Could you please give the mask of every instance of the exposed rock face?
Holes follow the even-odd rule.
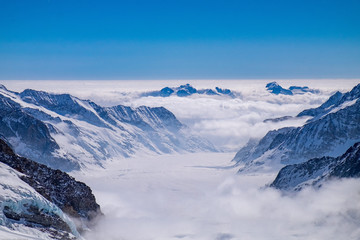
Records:
[[[298,94],[313,93],[317,93],[320,91],[312,89],[311,89],[306,86],[302,87],[298,86],[290,86],[289,89],[286,89],[282,87],[276,82],[271,82],[266,85],[266,89],[271,93],[275,94],[276,95],[293,95]]]
[[[62,220],[58,215],[52,213],[48,213],[43,210],[39,210],[38,206],[31,205],[27,207],[27,212],[16,213],[13,209],[8,206],[5,206],[3,210],[4,215],[9,219],[11,219],[17,221],[23,220],[27,226],[34,227],[37,225],[40,225],[45,228],[54,228],[58,230],[67,232],[71,232],[71,230],[67,223]]]
[[[271,93],[278,95],[280,94],[285,95],[293,95],[292,91],[287,89],[282,88],[277,82],[271,82],[266,85],[266,89]]]
[[[314,117],[322,114],[326,112],[331,107],[339,104],[341,99],[343,96],[344,95],[340,92],[337,92],[331,96],[328,100],[319,107],[310,109],[307,109],[301,112],[297,115],[298,117],[305,116],[310,116]]]
[[[68,94],[54,94],[28,89],[20,93],[12,92],[1,86],[0,91],[0,135],[9,143],[16,153],[55,169],[66,171],[78,170],[83,167],[94,165],[101,165],[106,159],[127,157],[139,152],[150,152],[160,153],[208,151],[216,151],[215,147],[208,141],[191,132],[185,125],[181,124],[171,112],[161,106],[153,108],[142,106],[135,108],[120,105],[111,107],[102,107],[88,100],[82,100]]]
[[[314,109],[308,113],[314,116],[304,126],[295,128],[284,128],[270,132],[258,142],[251,142],[237,153],[233,161],[240,163],[245,163],[245,167],[240,171],[253,171],[260,167],[270,167],[280,169],[284,165],[300,163],[312,158],[318,158],[324,156],[336,157],[347,150],[351,146],[360,140],[360,84],[340,98],[338,92],[325,103],[317,109]]]
[[[60,158],[52,156],[52,153],[57,151],[59,147],[55,140],[51,137],[49,129],[47,125],[26,112],[21,106],[10,98],[8,98],[0,94],[0,135],[6,138],[14,147],[18,148],[20,153],[30,158],[43,160],[42,163],[46,163],[49,165],[56,165]],[[79,168],[78,164],[62,158],[62,163],[64,168],[78,169]]]
[[[184,84],[186,85],[181,85],[178,87],[166,87],[162,89],[159,91],[154,91],[141,94],[144,96],[166,97],[170,97],[171,95],[175,95],[181,97],[186,97],[190,96],[194,94],[207,95],[212,95],[225,96],[235,98],[235,97],[240,94],[231,91],[230,89],[224,89],[217,87],[214,89],[197,89],[192,86],[189,84]]]
[[[79,236],[80,236],[73,221],[68,218],[61,210],[60,208],[43,197],[30,186],[28,184],[21,180],[22,174],[0,161],[0,224],[2,229],[8,229],[13,232],[15,231],[14,239],[17,237],[16,232],[27,233],[35,238],[30,239],[55,239],[72,240]]]
[[[106,125],[91,109],[84,107],[84,104],[82,102],[68,94],[50,94],[46,92],[42,91],[36,91],[31,89],[27,89],[19,94],[20,98],[25,102],[33,104],[39,106],[43,107],[56,113],[63,116],[70,115],[75,116],[76,119],[84,121],[94,125],[99,126],[106,127]]]
[[[74,218],[81,220],[85,225],[90,223],[93,219],[101,213],[100,209],[90,188],[82,182],[77,181],[66,173],[52,169],[44,165],[16,155],[12,150],[4,141],[0,139],[0,161],[6,164],[12,168],[23,174],[20,178],[36,190],[40,194],[48,200],[56,205],[65,213]],[[28,218],[33,222],[36,223],[42,215],[40,214],[35,214],[39,216],[35,219],[31,220],[31,216],[24,215],[22,216]],[[42,224],[47,225],[47,221],[53,221],[50,219],[45,217]],[[10,209],[7,214],[16,218],[20,217],[15,214],[11,214]],[[34,211],[39,211],[35,208],[30,208]],[[80,231],[81,226],[78,226]],[[58,225],[61,226],[60,221]],[[54,221],[58,221],[55,218]]]
[[[343,155],[336,158],[330,157],[315,158],[299,164],[289,165],[281,169],[271,186],[272,187],[283,190],[301,190],[304,186],[310,186],[319,187],[327,180],[335,178],[356,178],[360,177],[360,142],[350,147]]]

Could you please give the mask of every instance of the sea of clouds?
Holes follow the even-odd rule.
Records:
[[[86,238],[90,240],[107,239],[111,240],[180,239],[219,240],[232,239],[271,240],[310,240],[317,239],[336,240],[340,239],[357,240],[360,236],[360,181],[352,179],[330,182],[318,190],[309,188],[297,193],[285,194],[275,189],[264,187],[274,179],[274,174],[236,175],[236,169],[230,168],[218,168],[228,164],[232,154],[226,153],[212,153],[202,154],[192,154],[155,157],[148,156],[116,162],[106,166],[106,170],[94,173],[85,173],[76,176],[91,186],[101,205],[105,215],[94,230],[87,234]]]
[[[235,151],[246,144],[250,138],[259,138],[265,135],[268,131],[286,126],[301,126],[307,119],[294,119],[275,123],[271,122],[263,123],[265,119],[287,116],[295,116],[301,111],[305,109],[318,106],[337,90],[348,91],[360,81],[356,80],[275,80],[285,88],[292,85],[304,86],[321,91],[317,94],[308,93],[301,95],[287,96],[270,94],[265,90],[266,83],[274,80],[161,80],[151,81],[147,80],[119,81],[2,81],[10,90],[21,91],[28,88],[58,93],[69,93],[82,99],[89,99],[103,106],[111,106],[121,104],[136,107],[143,105],[155,107],[162,106],[173,112],[179,120],[188,126],[196,133],[211,141],[222,151]],[[164,87],[175,87],[188,83],[198,89],[212,88],[216,87],[227,88],[240,94],[237,98],[200,95],[196,94],[189,97],[182,97],[172,96],[168,98],[145,96],[140,93],[162,89]]]
[[[321,239],[343,239],[360,240],[360,181],[353,179],[330,182],[317,190],[309,188],[297,193],[287,194],[265,186],[275,179],[276,173],[264,173],[258,172],[252,175],[239,175],[236,168],[231,168],[231,161],[236,151],[251,138],[260,138],[270,130],[286,126],[298,126],[304,123],[307,119],[296,119],[276,123],[270,122],[263,123],[265,119],[286,116],[295,116],[304,109],[318,106],[337,90],[349,92],[360,80],[278,80],[279,84],[286,88],[291,85],[304,86],[321,90],[318,94],[308,94],[288,96],[270,94],[265,90],[266,80],[188,81],[176,81],[2,81],[11,90],[19,91],[28,88],[59,93],[70,93],[82,99],[89,99],[101,105],[110,106],[120,104],[136,107],[141,105],[166,107],[195,132],[211,141],[221,150],[226,151],[221,153],[203,153],[143,156],[115,161],[104,164],[105,168],[73,173],[75,177],[91,186],[105,215],[94,230],[86,234],[86,239],[92,240],[105,239],[143,240],[148,239],[212,239],[217,240],[240,239],[262,240]],[[168,98],[156,97],[142,97],[141,93],[160,89],[167,86],[174,87],[190,82],[196,89],[221,87],[230,89],[239,93],[239,98],[213,97],[196,95],[184,98],[173,96]]]

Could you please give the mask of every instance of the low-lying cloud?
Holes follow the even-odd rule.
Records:
[[[301,95],[288,96],[270,94],[265,90],[266,80],[188,80],[176,80],[166,81],[161,81],[12,81],[4,82],[9,89],[20,91],[28,87],[58,93],[69,93],[84,99],[90,99],[101,105],[110,106],[121,104],[135,107],[143,105],[156,107],[161,106],[165,107],[174,113],[181,121],[187,125],[196,133],[210,140],[221,150],[236,151],[251,138],[259,138],[263,136],[270,130],[288,126],[301,126],[307,119],[299,119],[275,123],[271,122],[264,123],[264,119],[286,116],[295,116],[301,111],[305,109],[318,106],[323,102],[336,90],[349,90],[356,84],[357,80],[338,81],[330,80],[293,80],[289,81],[281,80],[277,81],[286,88],[291,85],[308,86],[313,89],[320,89],[319,95],[308,93]],[[168,98],[156,97],[143,97],[141,93],[160,89],[167,86],[174,87],[188,82],[198,89],[209,88],[213,89],[217,86],[223,88],[227,88],[240,93],[240,97],[235,99],[202,95],[194,95],[190,97],[182,97],[172,96]]]
[[[94,192],[105,216],[94,229],[85,236],[88,240],[112,239],[117,240],[171,239],[202,240],[215,239],[289,240],[338,239],[356,240],[360,239],[360,179],[333,180],[317,190],[308,188],[296,193],[284,193],[265,186],[272,182],[277,173],[257,173],[249,175],[235,174],[237,169],[229,167],[232,153],[197,153],[156,156],[145,156],[113,162],[106,165],[104,170],[76,174],[76,177],[90,185]]]
[[[276,129],[287,126],[301,126],[307,119],[294,119],[277,123],[271,122],[262,122],[266,119],[287,116],[295,116],[300,112],[305,109],[318,106],[329,97],[327,94],[320,95],[308,94],[293,96],[277,96],[264,92],[256,98],[250,94],[246,96],[243,92],[243,97],[234,99],[221,97],[195,96],[183,98],[183,97],[172,96],[168,98],[156,97],[150,97],[134,98],[126,103],[134,107],[143,105],[150,106],[163,106],[171,111],[184,123],[197,133],[211,141],[222,150],[237,150],[251,138],[259,138],[263,136],[270,130]]]
[[[360,238],[360,231],[359,227],[360,219],[360,181],[351,179],[331,182],[319,190],[307,189],[293,195],[284,195],[279,191],[269,188],[262,189],[252,183],[254,176],[229,177],[215,189],[198,189],[202,193],[191,196],[177,194],[175,199],[166,192],[162,193],[157,190],[145,196],[141,194],[137,195],[132,199],[127,199],[117,185],[111,189],[119,189],[118,195],[114,196],[112,191],[106,196],[114,202],[110,205],[104,205],[105,216],[95,230],[86,236],[89,240],[108,239],[138,240],[143,239],[225,239],[280,240],[298,239],[305,240],[319,239],[336,240],[341,239],[356,240]]]
[[[309,188],[295,194],[284,194],[275,189],[263,187],[274,179],[276,174],[235,175],[237,169],[231,168],[231,160],[236,153],[208,153],[143,156],[104,163],[105,169],[71,174],[91,186],[105,215],[93,231],[89,232],[85,237],[90,240],[114,239],[133,240],[154,239],[210,240],[240,239],[263,240],[284,240],[341,239],[356,240],[360,239],[360,179],[333,180],[318,190]],[[280,122],[264,122],[265,119],[286,116],[294,116],[304,109],[318,106],[329,97],[334,90],[349,90],[355,85],[354,81],[318,81],[279,81],[284,86],[297,85],[320,89],[320,94],[309,94],[290,96],[278,96],[267,93],[264,88],[267,81],[171,81],[133,82],[121,81],[113,82],[73,81],[57,82],[4,82],[10,90],[20,91],[28,87],[60,93],[68,92],[83,99],[90,99],[99,104],[108,106],[122,104],[135,107],[141,105],[166,107],[195,132],[209,139],[222,150],[236,150],[251,138],[259,138],[269,130],[287,126],[301,125],[306,119],[299,119]],[[185,98],[175,97],[166,98],[156,97],[140,97],[140,92],[160,89],[166,86],[177,86],[188,82],[198,88],[212,88],[216,86],[233,89],[241,93],[241,97],[236,99],[215,97],[195,96]]]

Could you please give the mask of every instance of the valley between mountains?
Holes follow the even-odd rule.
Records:
[[[156,87],[120,92],[121,88],[102,93],[100,84],[95,95],[90,92],[79,94],[74,89],[60,93],[33,89],[14,91],[8,86],[0,87],[0,200],[0,239],[176,239],[360,239],[360,203],[360,83],[347,82],[344,90],[335,85],[328,87],[323,79],[313,86],[306,86],[300,81],[294,85],[290,82],[255,82],[251,86],[236,81],[222,85],[212,85],[207,82],[165,86],[160,82],[153,82]]]

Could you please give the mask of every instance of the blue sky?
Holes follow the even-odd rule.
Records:
[[[203,79],[280,78],[360,78],[360,1],[309,1],[305,0],[277,1],[186,1],[149,1],[33,0],[0,0],[0,79]]]

